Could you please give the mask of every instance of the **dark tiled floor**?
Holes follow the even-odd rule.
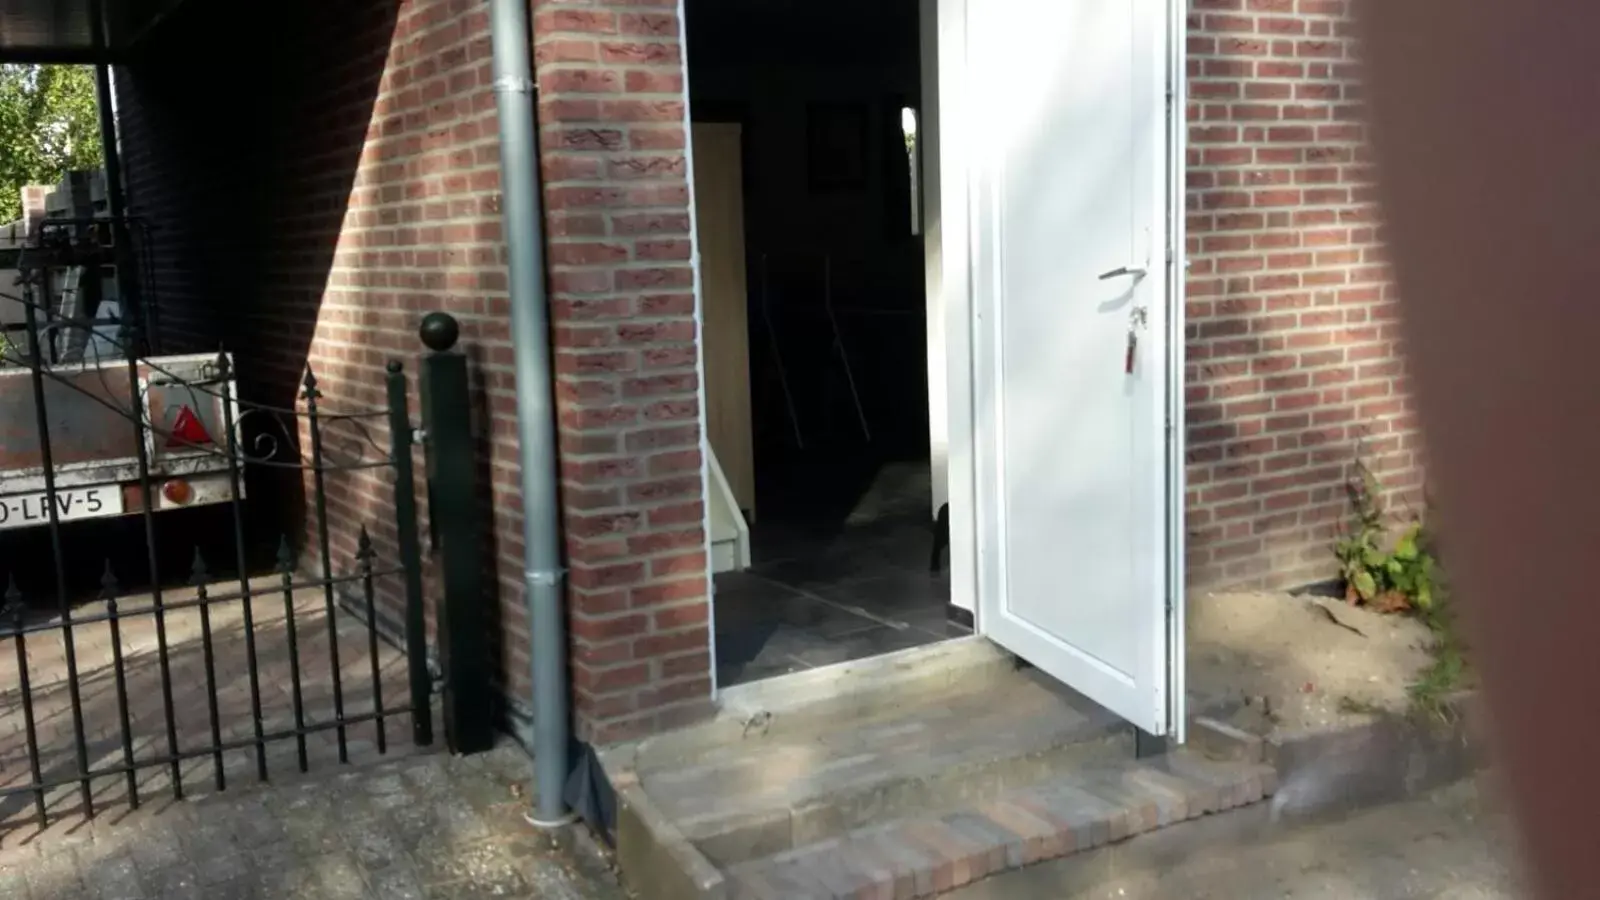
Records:
[[[932,526],[917,515],[835,531],[758,524],[754,536],[755,565],[750,571],[716,575],[715,612],[719,685],[737,684],[928,644],[971,632],[946,620],[949,586],[947,566],[937,576],[929,571]]]

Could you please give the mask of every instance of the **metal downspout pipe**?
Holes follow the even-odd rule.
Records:
[[[563,792],[569,769],[570,734],[566,640],[555,429],[535,108],[535,89],[530,61],[531,36],[527,0],[488,0],[492,38],[492,63],[500,132],[503,235],[508,248],[512,339],[514,351],[523,508],[524,586],[531,640],[536,802],[527,819],[538,827],[555,827],[570,821]]]

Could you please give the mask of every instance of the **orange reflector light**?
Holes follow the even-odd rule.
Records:
[[[187,481],[179,479],[166,482],[162,488],[162,494],[170,502],[177,505],[187,505],[193,498],[193,489]]]

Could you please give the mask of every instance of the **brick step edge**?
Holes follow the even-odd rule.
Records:
[[[878,900],[930,897],[1004,871],[1085,852],[1153,830],[1262,801],[1276,792],[1276,771],[1262,763],[1213,761],[1181,751],[1166,756],[1087,769],[956,812],[897,820],[734,866],[727,871],[729,896],[740,900],[810,898],[872,898]]]

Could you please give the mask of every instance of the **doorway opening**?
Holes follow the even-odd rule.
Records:
[[[930,455],[928,326],[925,253],[923,72],[918,0],[893,0],[862,6],[782,0],[685,0],[689,86],[702,302],[707,436],[710,448],[717,680],[723,687],[969,635],[971,621],[952,621],[946,532],[939,528]]]

